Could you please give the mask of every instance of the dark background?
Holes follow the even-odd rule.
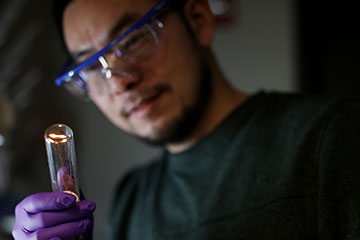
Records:
[[[298,30],[299,74],[298,82],[299,80],[300,91],[314,93],[324,93],[340,95],[348,95],[358,97],[360,92],[360,46],[359,27],[360,19],[359,8],[355,1],[304,1],[298,0],[296,6],[298,14]]]

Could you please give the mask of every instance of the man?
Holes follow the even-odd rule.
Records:
[[[164,146],[164,155],[157,161],[146,167],[132,171],[123,179],[115,193],[106,239],[355,239],[360,232],[358,224],[360,219],[359,168],[359,104],[353,101],[275,94],[258,93],[250,96],[236,90],[225,80],[210,50],[214,27],[213,17],[207,0],[163,0],[156,2],[149,0],[73,0],[65,7],[63,18],[64,40],[73,62],[57,77],[56,84],[65,86],[78,96],[90,99],[119,128],[147,142]],[[14,239],[64,239],[82,235],[86,239],[91,239],[91,215],[96,205],[87,199],[76,203],[73,196],[63,193],[37,193],[26,198],[16,207],[16,221],[13,232]]]

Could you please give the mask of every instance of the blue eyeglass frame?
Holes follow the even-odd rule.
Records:
[[[106,53],[106,52],[132,32],[141,28],[150,20],[160,12],[167,4],[174,0],[161,0],[152,8],[138,21],[133,25],[126,30],[107,45],[103,48],[75,67],[70,70],[66,71],[66,69],[71,65],[72,61],[70,58],[65,64],[55,80],[55,86],[61,86],[65,81],[81,71],[85,67],[89,66],[98,60],[98,58]]]

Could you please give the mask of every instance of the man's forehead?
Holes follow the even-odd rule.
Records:
[[[112,24],[120,18],[126,15],[130,15],[139,18],[149,10],[153,6],[154,2],[149,0],[73,0],[65,10],[64,18],[64,22],[68,21],[68,23],[77,22],[81,22],[89,24],[102,24],[106,22],[109,24]]]
[[[114,9],[126,11],[126,9],[131,8],[131,6],[137,6],[137,8],[141,6],[145,6],[154,4],[154,1],[148,0],[74,0],[69,3],[68,8],[73,8],[77,9],[82,8],[91,8],[96,7],[95,11],[96,10],[102,10],[106,9],[110,10]]]
[[[90,45],[94,48],[99,48],[108,42],[110,38],[115,37],[111,34],[117,34],[124,29],[123,28],[132,24],[144,14],[154,5],[154,1],[148,0],[75,0],[69,4],[64,13],[64,30],[65,40],[71,52],[75,51],[79,52],[78,47],[88,49]]]

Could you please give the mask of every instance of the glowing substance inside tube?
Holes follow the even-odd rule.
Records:
[[[65,135],[59,134],[51,133],[49,134],[48,135],[48,140],[51,142],[56,144],[57,143],[63,143],[67,141],[70,138]]]
[[[78,202],[79,200],[80,193],[79,188],[79,184],[77,170],[77,165],[73,132],[71,128],[64,124],[54,124],[46,130],[44,135],[47,153],[49,170],[50,172],[51,182],[53,191],[60,192],[60,191],[69,193],[75,196]]]

